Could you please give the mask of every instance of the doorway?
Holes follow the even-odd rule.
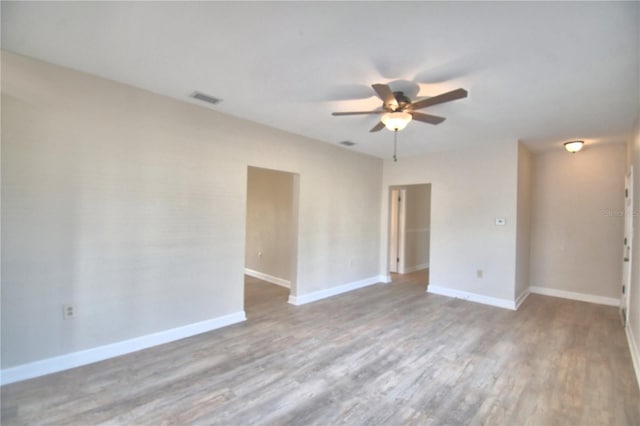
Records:
[[[295,295],[297,272],[298,203],[299,177],[294,173],[248,166],[247,177],[246,226],[245,241],[245,283],[244,294],[245,310],[248,316],[254,316],[276,305],[286,305],[290,294]]]
[[[428,273],[430,257],[431,211],[431,184],[418,184],[412,185],[393,186],[389,188],[389,254],[388,265],[392,281],[397,280],[400,275],[413,274],[426,277],[424,284],[428,284]],[[422,274],[416,274],[419,270]]]

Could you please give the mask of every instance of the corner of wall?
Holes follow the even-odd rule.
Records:
[[[518,310],[523,303],[530,294],[530,289],[526,288],[523,292],[516,296],[515,303],[515,310]]]
[[[516,160],[517,164],[516,193],[516,230],[515,253],[514,260],[515,264],[514,287],[514,298],[516,301],[516,309],[524,300],[528,296],[530,283],[529,278],[531,249],[530,251],[531,237],[532,182],[532,176],[533,160],[531,151],[518,139]]]

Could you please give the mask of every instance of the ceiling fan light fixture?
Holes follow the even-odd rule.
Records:
[[[574,141],[564,142],[564,146],[567,151],[571,153],[575,153],[579,151],[583,148],[584,141],[578,140]]]
[[[396,131],[403,130],[412,119],[411,114],[401,111],[397,111],[393,112],[390,112],[382,116],[381,120],[384,124],[386,128],[392,131]]]

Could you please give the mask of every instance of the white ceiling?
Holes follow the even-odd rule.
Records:
[[[380,108],[381,103],[369,85],[384,82],[413,96],[428,97],[460,87],[469,90],[469,98],[428,108],[423,111],[448,118],[438,126],[414,122],[399,134],[399,157],[500,141],[520,139],[535,150],[542,150],[576,137],[591,143],[618,142],[628,139],[640,110],[640,2],[548,2],[534,3],[512,2],[255,2],[117,2],[89,3],[75,2],[2,2],[2,48],[87,72],[179,99],[205,105],[188,97],[196,89],[224,100],[213,109],[334,144],[347,139],[358,144],[350,149],[388,159],[392,151],[392,132],[369,133],[379,116],[332,117],[330,112]]]

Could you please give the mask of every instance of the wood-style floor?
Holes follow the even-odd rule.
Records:
[[[515,312],[426,293],[424,273],[396,277],[394,284],[380,284],[297,308],[286,303],[288,290],[252,279],[246,281],[247,322],[140,352],[45,377],[2,387],[2,425],[25,424],[87,425],[94,424],[190,424],[393,425],[416,424],[451,425],[640,425],[640,394],[616,308],[533,295]]]

